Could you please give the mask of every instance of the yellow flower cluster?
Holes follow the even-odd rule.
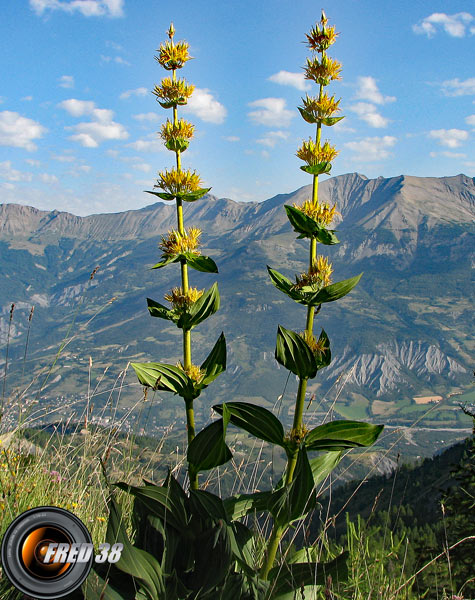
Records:
[[[183,171],[174,168],[159,173],[159,179],[156,186],[171,194],[177,195],[197,191],[202,184],[202,182],[198,174],[194,171],[189,170]]]
[[[158,48],[159,55],[154,58],[159,62],[159,64],[167,70],[175,70],[183,67],[186,62],[192,58],[188,53],[189,45],[187,42],[183,41],[176,44],[171,40],[161,44],[159,50]]]
[[[297,157],[304,161],[309,165],[316,165],[325,162],[330,162],[338,155],[338,151],[326,141],[322,146],[309,138],[309,141],[304,141],[296,153]]]
[[[194,382],[199,383],[203,377],[204,376],[204,372],[196,365],[192,364],[189,368],[185,369],[182,363],[180,361],[178,364],[177,362],[177,367],[181,369]]]
[[[314,202],[311,200],[305,200],[301,206],[294,203],[294,207],[303,212],[304,214],[313,219],[320,225],[325,227],[331,224],[336,214],[341,214],[336,209],[336,205],[331,206],[327,203]]]
[[[188,98],[192,95],[195,86],[187,83],[185,79],[178,79],[174,81],[168,76],[161,81],[160,87],[156,85],[152,93],[156,96],[158,101],[165,103],[184,105],[187,103]]]
[[[339,104],[341,100],[336,100],[334,95],[330,97],[327,93],[323,93],[319,98],[309,97],[307,94],[305,99],[302,98],[303,104],[303,109],[317,119],[322,119],[332,117],[335,113],[340,111]]]
[[[323,23],[321,29],[318,24],[307,34],[306,33],[308,47],[313,51],[321,52],[328,49],[330,45],[334,43],[338,34],[335,31],[335,27],[326,27],[325,23]]]
[[[185,229],[183,234],[176,230],[169,231],[167,237],[162,237],[159,247],[163,253],[163,257],[168,257],[183,253],[191,252],[198,256],[201,252],[198,250],[199,242],[199,238],[203,232],[198,228],[192,227],[187,230]]]
[[[322,354],[327,348],[324,340],[317,339],[313,334],[306,330],[299,334],[304,340],[308,345],[314,354]]]
[[[294,290],[299,290],[306,286],[311,287],[317,291],[322,287],[329,285],[331,282],[331,275],[333,271],[332,264],[328,262],[328,257],[318,256],[315,266],[309,268],[308,272],[302,273],[296,277],[296,282],[293,286]]]
[[[194,125],[190,123],[183,119],[180,119],[175,123],[167,119],[166,123],[163,124],[161,128],[160,135],[164,142],[167,142],[171,140],[182,139],[188,140],[193,137],[194,129]]]
[[[174,287],[169,294],[165,294],[164,298],[171,303],[174,309],[179,310],[185,310],[197,301],[203,294],[205,290],[199,290],[191,286],[185,294],[184,290],[181,286],[179,287]]]
[[[324,55],[320,60],[316,57],[312,58],[307,58],[307,64],[304,68],[305,74],[305,79],[316,81],[317,84],[326,85],[332,80],[338,80],[342,78],[339,76],[342,66],[340,62]]]

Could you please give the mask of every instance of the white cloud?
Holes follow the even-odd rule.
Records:
[[[396,101],[396,98],[392,96],[384,96],[379,90],[375,79],[370,76],[359,76],[357,79],[357,90],[355,96],[357,99],[364,100],[377,104],[383,104]]]
[[[141,138],[133,142],[126,145],[130,147],[139,152],[146,152],[144,153],[153,152],[160,152],[164,151],[164,146],[162,141],[158,139],[155,134],[151,134],[143,138]]]
[[[287,139],[290,135],[286,132],[280,131],[271,131],[261,138],[255,141],[258,143],[271,148],[275,147],[278,141]]]
[[[78,117],[88,114],[91,114],[95,107],[95,103],[91,101],[85,101],[74,99],[69,99],[59,103],[58,106],[63,109],[67,111],[71,116]]]
[[[15,112],[9,111],[0,112],[0,145],[18,147],[24,148],[29,151],[33,151],[38,148],[33,142],[34,139],[41,138],[48,130],[37,122],[31,119],[22,116]]]
[[[429,137],[433,139],[437,139],[440,145],[450,148],[456,148],[460,146],[462,142],[468,139],[469,135],[467,131],[463,130],[455,129],[444,130],[446,129],[442,129],[438,130],[431,130],[429,133]]]
[[[146,163],[137,163],[131,166],[133,167],[133,168],[140,171],[147,173],[148,173],[152,170],[152,166],[150,164]]]
[[[151,112],[147,112],[149,113],[144,113],[133,115],[133,118],[139,121],[143,121],[154,122],[160,120],[159,114]]]
[[[475,114],[474,114],[465,118],[465,120],[468,125],[475,126]]]
[[[33,159],[26,159],[25,162],[30,165],[35,167],[39,167],[41,164],[41,162],[37,160]]]
[[[127,139],[129,135],[124,126],[119,123],[113,121],[114,112],[109,109],[97,109],[93,101],[83,101],[75,99],[70,99],[62,102],[58,105],[75,117],[87,115],[91,116],[92,121],[88,122],[83,122],[69,128],[77,132],[69,138],[85,147],[97,147],[102,142],[108,140],[118,140]]]
[[[236,136],[226,136],[228,137],[224,137],[224,140],[232,143],[239,142],[240,140],[240,138]]]
[[[433,37],[437,32],[440,27],[450,36],[460,38],[465,36],[467,29],[473,34],[474,28],[468,26],[474,21],[474,17],[469,13],[465,12],[461,12],[451,15],[444,13],[434,13],[424,19],[419,23],[413,26],[413,31],[418,34],[425,34],[429,38]]]
[[[464,81],[461,81],[457,78],[450,80],[444,81],[442,84],[442,90],[446,96],[453,96],[453,97],[465,95],[470,95],[475,94],[475,77],[468,79]]]
[[[442,156],[448,158],[452,158],[457,159],[466,158],[466,154],[462,153],[458,153],[447,151],[442,151],[440,152],[430,152],[430,157],[435,157]]]
[[[282,70],[268,78],[269,80],[278,84],[284,85],[291,86],[299,90],[303,91],[311,89],[311,85],[305,80],[304,73],[296,73]]]
[[[40,173],[39,177],[42,182],[46,184],[56,184],[59,182],[58,178],[54,175],[49,174],[45,173]]]
[[[20,182],[24,181],[28,182],[32,180],[32,175],[29,173],[22,172],[13,168],[11,161],[0,162],[0,178],[1,178],[9,182]]]
[[[195,88],[193,94],[189,99],[187,104],[183,108],[184,112],[188,112],[198,116],[202,121],[218,124],[223,123],[227,114],[227,110],[220,102],[215,99],[208,89]]]
[[[33,100],[33,96],[26,96],[21,98],[21,101],[31,101]]]
[[[249,106],[257,109],[248,113],[248,117],[255,123],[269,127],[289,127],[292,119],[295,115],[294,112],[287,109],[285,100],[281,98],[265,98],[249,103]]]
[[[390,136],[384,136],[382,137],[371,137],[358,141],[345,143],[343,146],[356,153],[355,160],[365,161],[377,161],[385,159],[391,156],[391,154],[388,149],[394,146],[397,141],[397,138]]]
[[[30,7],[37,15],[41,16],[47,11],[52,11],[59,10],[71,14],[78,12],[84,16],[88,17],[95,16],[120,17],[124,16],[123,8],[124,0],[72,0],[68,1],[64,0],[30,0]]]
[[[103,55],[101,55],[101,60],[104,62],[108,63],[113,61],[114,62],[118,64],[129,66],[132,64],[119,56],[112,57]]]
[[[74,77],[69,75],[64,75],[60,77],[59,82],[59,86],[65,88],[69,89],[74,87],[75,82],[74,81]]]
[[[51,158],[54,160],[65,163],[71,163],[76,161],[77,160],[75,156],[68,154],[64,154],[66,155],[51,155]]]
[[[132,96],[144,96],[148,93],[148,89],[144,87],[139,87],[139,88],[128,90],[120,94],[119,98],[122,99],[127,99],[131,97]]]
[[[349,107],[349,109],[357,114],[359,118],[367,123],[371,126],[375,128],[383,128],[387,126],[390,120],[378,113],[377,109],[374,105],[369,103],[359,102]]]

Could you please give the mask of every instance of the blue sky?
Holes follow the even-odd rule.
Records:
[[[314,128],[303,121],[296,108],[305,93],[316,94],[316,85],[303,79],[302,67],[309,52],[303,42],[306,33],[319,20],[321,7],[340,34],[329,54],[343,63],[342,79],[326,88],[340,98],[345,120],[323,133],[341,151],[334,163],[332,175],[357,171],[369,177],[407,175],[422,176],[475,175],[475,16],[469,1],[335,0],[321,6],[306,0],[223,1],[209,0],[16,0],[2,3],[0,26],[2,49],[0,61],[0,202],[15,202],[49,210],[64,210],[80,215],[136,209],[151,203],[151,197],[142,191],[153,188],[158,171],[173,165],[175,157],[163,147],[156,133],[170,113],[159,106],[150,90],[167,74],[153,58],[172,20],[176,29],[176,40],[187,39],[193,58],[179,74],[197,87],[184,116],[195,124],[197,133],[183,159],[184,167],[196,169],[215,195],[243,201],[260,200],[296,189],[312,181],[301,169],[295,153],[302,140],[314,135]]]

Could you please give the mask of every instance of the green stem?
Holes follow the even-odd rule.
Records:
[[[273,565],[281,539],[285,531],[285,528],[277,526],[274,526],[270,537],[268,543],[267,554],[261,569],[260,574],[260,578],[267,579],[269,572]]]
[[[268,544],[266,556],[260,572],[262,578],[267,579],[269,572],[273,565],[281,539],[288,527],[279,526],[274,523],[273,529]],[[294,413],[292,431],[296,433],[302,429],[303,415],[308,379],[300,378]],[[299,451],[298,445],[288,454],[285,482],[286,487],[292,482]],[[314,305],[307,308],[306,329],[307,336],[313,335],[313,330],[315,311]],[[312,237],[310,241],[309,260],[309,264],[310,268],[315,268],[317,259],[317,240]],[[312,201],[315,205],[318,200],[318,175],[313,176]],[[317,123],[316,142],[319,147],[321,140],[321,123]],[[321,98],[323,91],[323,87],[321,84],[319,96]]]
[[[186,410],[187,432],[188,446],[195,437],[195,417],[194,413],[193,400],[189,399],[185,401]],[[191,330],[187,329],[183,329],[183,366],[185,371],[190,369],[192,365],[191,348]],[[177,197],[176,201],[178,230],[181,235],[185,234],[184,220],[183,215],[183,203],[181,199]],[[185,260],[180,260],[181,276],[183,294],[186,295],[189,290],[188,268]],[[198,489],[198,474],[192,471],[188,464],[188,470],[191,489]],[[176,153],[176,168],[179,173],[181,170],[181,153],[177,149]],[[174,124],[178,125],[178,115],[177,106],[173,106],[173,116]],[[176,72],[174,68],[173,73],[173,81],[176,81]]]

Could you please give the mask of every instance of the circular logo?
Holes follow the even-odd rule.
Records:
[[[92,539],[88,530],[78,517],[64,509],[47,506],[32,509],[19,515],[10,525],[4,535],[1,548],[1,560],[4,573],[15,587],[22,592],[39,600],[51,600],[65,596],[78,589],[89,573],[94,559]]]

